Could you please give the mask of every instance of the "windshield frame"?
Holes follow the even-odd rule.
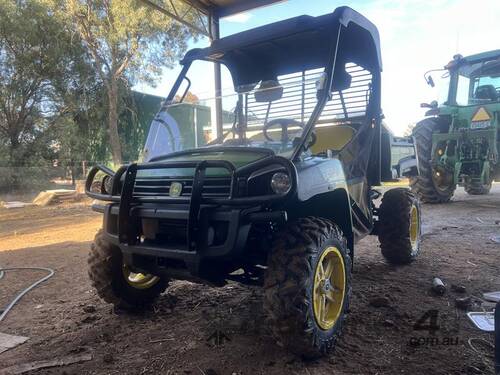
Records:
[[[219,96],[205,97],[201,95],[198,103],[185,101],[185,97],[189,95],[192,81],[191,70],[197,62],[215,63],[207,59],[195,59],[186,61],[160,111],[166,111],[168,114],[170,109],[183,104],[207,106],[206,101],[211,102],[212,109],[217,112],[219,108],[227,114],[231,113],[232,127],[226,118],[222,128],[212,132],[212,139],[197,148],[214,147],[239,147],[268,150],[275,154],[292,160],[296,150],[303,142],[307,126],[316,122],[318,117],[317,113],[321,114],[321,107],[318,112],[319,99],[325,90],[316,90],[314,94],[315,102],[310,108],[310,112],[304,117],[304,101],[302,105],[302,121],[291,114],[272,117],[271,103],[277,104],[276,111],[283,112],[283,104],[279,101],[286,98],[286,93],[282,98],[274,99],[270,101],[259,101],[250,97],[260,92],[271,90],[273,88],[262,88],[262,81],[238,87],[231,86],[230,92],[218,92]],[[293,90],[297,87],[305,88],[305,84],[313,87],[321,81],[322,87],[326,87],[326,72],[329,68],[325,66],[312,73],[317,77],[304,80],[306,72],[296,72],[278,77],[279,81],[275,81],[283,91]],[[286,142],[279,138],[271,139],[266,135],[266,123],[272,126],[268,129],[270,137],[279,128],[281,118],[284,124],[288,121],[293,130]],[[255,131],[265,135],[265,139],[254,139]],[[235,101],[235,107],[222,105],[228,99],[231,103]],[[263,117],[259,118],[259,114],[255,115],[255,110],[262,112]],[[227,71],[234,83],[234,78],[228,68]],[[184,150],[194,150],[198,147],[192,147]],[[302,100],[307,100],[303,93],[302,91]],[[272,121],[278,121],[275,125],[271,125]],[[261,108],[252,108],[252,104]],[[314,79],[318,79],[315,83]]]
[[[306,122],[300,138],[293,147],[287,158],[291,160],[296,160],[302,152],[306,151],[307,147],[307,142],[313,130],[316,123],[326,104],[332,97],[332,90],[335,67],[339,43],[332,44],[329,54],[328,61],[324,68],[324,75],[325,79],[322,88],[317,89],[317,102],[309,118]],[[179,92],[181,86],[185,79],[189,80],[187,74],[193,62],[200,60],[212,62],[216,64],[223,64],[212,59],[190,59],[182,61],[182,68],[167,97],[165,102],[162,107],[166,108],[176,103],[175,97]],[[337,31],[337,41],[340,39],[341,30],[343,26],[339,23]],[[216,144],[207,147],[232,147],[230,146],[224,146],[220,144]],[[216,139],[221,138],[224,134],[216,134]],[[219,96],[214,100],[221,101],[221,97]],[[270,149],[263,147],[257,147],[263,149]]]

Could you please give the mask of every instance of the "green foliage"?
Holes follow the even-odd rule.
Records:
[[[59,104],[50,80],[60,74],[58,70],[64,70],[64,60],[59,43],[50,43],[47,33],[58,34],[59,27],[55,25],[40,7],[35,4],[17,3],[9,1],[0,2],[0,131],[7,141],[10,147],[9,160],[14,156],[18,156],[17,151],[21,144],[26,143],[33,144],[36,140],[35,133],[40,134],[51,124],[47,121],[39,121],[46,118],[55,111]]]
[[[193,36],[191,30],[136,0],[42,0],[50,6],[61,19],[70,20],[74,28],[80,34],[93,58],[96,65],[103,79],[109,80],[123,76],[127,76],[128,82],[149,81],[152,85],[165,67],[171,67],[186,49],[188,39]],[[180,1],[174,0],[177,11],[184,14],[188,9],[186,4]]]
[[[99,113],[91,110],[96,103],[103,102],[97,98],[102,96],[102,85],[96,77],[81,41],[62,23],[52,16],[51,10],[38,1],[0,1],[0,165],[4,170],[0,182],[0,190],[29,189],[34,185],[38,186],[37,179],[47,181],[47,171],[51,169],[53,161],[62,156],[60,150],[67,154],[71,153],[74,148],[67,149],[60,144],[69,142],[67,130],[72,126],[87,132],[95,125],[90,123],[99,117]],[[83,138],[76,138],[77,143],[82,143]],[[84,121],[89,116],[93,118]]]
[[[144,5],[138,0],[41,0],[50,6],[56,17],[63,21],[70,21],[71,26],[79,35],[92,58],[96,71],[105,86],[108,100],[108,128],[109,140],[114,162],[121,163],[123,145],[120,141],[118,128],[119,106],[123,99],[120,95],[120,84],[130,85],[140,81],[153,84],[162,72],[163,68],[172,66],[186,49],[188,39],[192,37],[192,31],[168,17]],[[177,11],[183,13],[189,10],[184,2],[173,0]]]
[[[53,171],[76,165],[80,168],[82,159],[111,164],[116,155],[116,143],[126,162],[138,159],[149,125],[149,116],[158,109],[146,106],[147,117],[141,114],[143,102],[139,107],[130,87],[138,81],[154,84],[164,68],[170,68],[186,48],[188,39],[193,36],[190,30],[135,0],[0,0],[0,169],[0,191],[29,190],[43,186],[54,175]],[[181,2],[174,0],[177,11],[183,13],[187,10]]]

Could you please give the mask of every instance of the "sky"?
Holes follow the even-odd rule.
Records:
[[[386,122],[396,135],[402,135],[409,125],[423,118],[424,110],[420,108],[420,103],[429,102],[439,98],[438,88],[431,89],[425,82],[422,74],[431,69],[441,68],[449,62],[455,54],[459,53],[465,56],[489,50],[500,49],[500,28],[499,24],[500,0],[355,0],[348,3],[329,0],[289,0],[271,6],[260,8],[223,19],[221,23],[221,36],[225,36],[266,24],[305,14],[315,16],[332,12],[338,6],[347,5],[364,15],[377,26],[380,34],[383,66],[382,79],[382,106]],[[138,85],[136,90],[160,96],[166,96],[179,71],[177,67],[171,70],[165,70],[160,82],[154,87]],[[211,77],[201,70],[192,86],[212,91]],[[208,46],[208,39],[204,38],[196,42],[190,43],[190,48]],[[223,81],[223,87],[230,82],[227,76]],[[432,77],[438,82],[439,75]]]

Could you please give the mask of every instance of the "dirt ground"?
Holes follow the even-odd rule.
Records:
[[[92,360],[64,367],[41,370],[35,373],[47,374],[281,374],[492,374],[493,335],[474,329],[463,311],[455,307],[456,297],[471,296],[480,297],[483,292],[500,290],[500,246],[488,238],[500,234],[500,226],[494,222],[500,219],[500,185],[496,184],[489,196],[467,196],[460,188],[451,204],[423,207],[424,235],[421,255],[412,265],[398,268],[388,265],[381,256],[376,238],[366,238],[357,246],[354,267],[354,292],[344,332],[334,352],[328,358],[306,362],[275,345],[264,325],[260,289],[231,284],[218,289],[186,282],[174,281],[152,310],[138,315],[115,313],[111,306],[100,301],[91,287],[86,272],[86,261],[90,242],[101,224],[101,217],[84,205],[12,210],[0,209],[0,267],[37,266],[54,268],[55,276],[23,298],[0,325],[0,332],[28,336],[30,340],[16,348],[0,354],[0,370],[15,364],[85,353],[92,354]],[[16,292],[44,274],[31,271],[8,272],[0,282],[0,306],[6,305]],[[423,330],[414,330],[415,323],[429,310],[437,310],[437,331],[432,335],[426,328],[431,320],[422,321]],[[431,280],[438,275],[448,286],[448,292],[441,298],[430,293]],[[468,291],[463,295],[450,291],[451,284],[464,285]],[[470,310],[482,310],[476,304]]]

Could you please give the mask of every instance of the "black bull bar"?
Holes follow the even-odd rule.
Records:
[[[211,204],[219,206],[238,206],[243,207],[264,204],[278,203],[287,199],[297,191],[297,173],[293,164],[289,160],[279,156],[269,156],[239,168],[235,167],[231,162],[220,160],[188,161],[171,161],[144,163],[140,164],[134,163],[120,167],[116,172],[102,165],[95,166],[89,172],[85,186],[85,191],[88,196],[98,200],[119,203],[118,224],[118,238],[120,243],[133,246],[138,243],[137,229],[131,220],[134,216],[133,208],[143,203],[170,204],[189,204],[187,227],[187,239],[188,249],[193,250],[197,249],[198,228],[201,204]],[[134,189],[137,171],[141,170],[162,169],[170,168],[194,168],[193,183],[190,197],[166,197],[162,196],[140,197],[134,197]],[[243,178],[245,183],[248,175],[252,172],[266,166],[276,164],[284,168],[290,177],[292,185],[288,193],[280,195],[276,194],[263,195],[254,197],[238,196],[238,183]],[[231,179],[230,192],[228,198],[218,198],[206,197],[202,194],[207,168],[223,168],[228,171]],[[111,194],[106,192],[102,185],[100,194],[90,190],[98,171],[112,178]],[[120,192],[120,181],[123,180]]]

